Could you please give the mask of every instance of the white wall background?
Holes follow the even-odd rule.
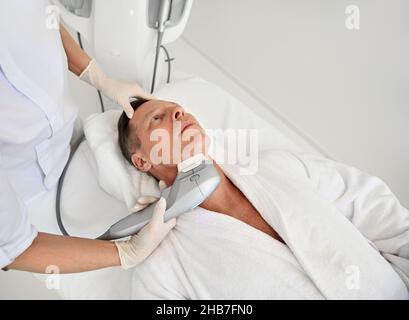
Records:
[[[336,159],[383,178],[397,194],[402,203],[409,207],[409,60],[409,1],[403,0],[195,0],[190,19],[183,37],[184,41],[232,79],[243,89],[264,105],[290,122]],[[360,31],[350,31],[345,27],[346,7],[352,4],[360,8]]]

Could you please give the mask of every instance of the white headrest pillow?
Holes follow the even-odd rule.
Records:
[[[86,119],[84,127],[84,132],[88,143],[96,159],[98,170],[98,179],[101,186],[106,192],[121,201],[125,202],[130,212],[138,211],[144,208],[148,204],[154,201],[159,197],[160,193],[157,181],[153,177],[141,172],[131,165],[122,155],[118,142],[118,135],[117,126],[118,120],[121,114],[120,110],[110,110],[101,114],[95,114]]]

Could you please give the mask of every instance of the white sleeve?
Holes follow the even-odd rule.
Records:
[[[334,204],[343,215],[347,217],[396,270],[409,288],[409,211],[401,205],[399,201],[386,184],[379,178],[365,173],[355,168],[316,155],[292,153],[302,164],[308,177],[320,195]]]
[[[30,222],[25,206],[18,198],[16,194],[13,190],[4,171],[0,165],[0,269],[10,264],[22,253],[29,247],[37,235],[37,232]]]

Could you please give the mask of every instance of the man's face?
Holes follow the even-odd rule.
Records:
[[[140,169],[144,169],[137,163],[138,159],[142,159],[149,162],[151,165],[174,166],[178,163],[198,153],[207,153],[208,139],[203,129],[193,115],[186,113],[180,105],[172,102],[156,100],[150,100],[139,107],[135,112],[133,117],[129,123],[131,130],[136,134],[140,141],[140,148],[137,150],[132,158],[133,163]]]

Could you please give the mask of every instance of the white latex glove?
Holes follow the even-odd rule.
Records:
[[[176,224],[176,217],[164,223],[164,213],[166,209],[166,199],[160,198],[156,205],[153,213],[152,220],[135,235],[128,240],[115,242],[118,249],[121,265],[124,269],[128,269],[137,265],[146,259],[158,246]]]
[[[132,118],[134,111],[129,102],[130,98],[137,97],[149,100],[155,97],[146,92],[136,83],[129,83],[116,80],[109,78],[98,65],[93,58],[88,65],[78,78],[90,84],[102,92],[106,96],[121,106],[125,112],[128,118]]]
[[[158,197],[150,195],[143,195],[139,197],[138,196],[137,203],[134,205],[133,210],[135,212],[142,210],[152,203],[156,202],[158,199]],[[159,189],[161,192],[167,187],[165,182],[162,180],[160,180],[158,184]]]

